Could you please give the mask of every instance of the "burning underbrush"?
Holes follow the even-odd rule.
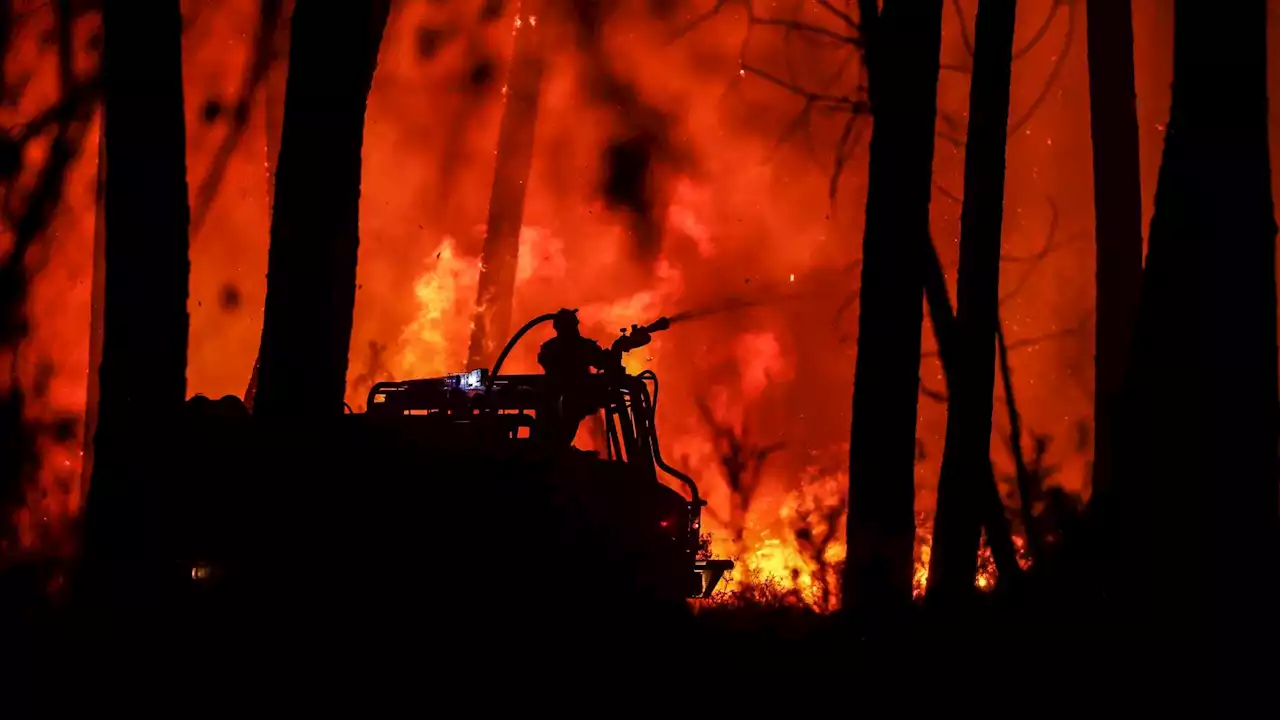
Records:
[[[750,539],[737,542],[716,540],[715,535],[709,536],[707,554],[731,557],[736,565],[713,596],[696,604],[725,609],[753,607],[762,608],[788,608],[830,612],[840,607],[840,584],[846,550],[845,538],[847,480],[843,473],[802,480],[801,488],[789,494],[771,526],[764,529],[755,528],[741,535]],[[927,588],[932,540],[932,517],[926,513],[918,513],[912,595],[921,601]],[[984,535],[980,549],[974,587],[983,592],[993,591],[1000,576]],[[1031,567],[1024,537],[1016,534],[1013,539],[1023,570]]]

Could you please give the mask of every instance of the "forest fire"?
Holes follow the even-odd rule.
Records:
[[[870,122],[856,99],[862,74],[848,23],[825,2],[620,2],[593,22],[543,11],[529,27],[549,35],[524,201],[512,314],[519,319],[562,307],[580,308],[584,334],[606,342],[622,327],[697,308],[724,307],[681,324],[627,361],[629,370],[656,369],[665,380],[658,417],[666,452],[705,487],[713,552],[740,562],[728,590],[770,581],[823,611],[836,607],[845,548],[850,397],[856,348],[858,263]],[[369,101],[363,155],[358,281],[346,400],[359,412],[373,383],[466,370],[514,33],[523,31],[513,9],[475,0],[451,3],[394,3]],[[1092,417],[1093,216],[1086,72],[1079,3],[1035,0],[1019,6],[1000,305],[1027,448],[1045,437],[1042,480],[1087,495]],[[272,188],[287,59],[276,50],[263,74],[252,70],[280,40],[261,37],[264,17],[256,0],[183,2],[188,169],[193,205],[188,393],[243,395],[261,342]],[[23,500],[14,504],[10,552],[61,552],[83,504],[82,460],[90,373],[98,133],[95,119],[75,150],[59,206],[40,238],[15,261],[27,266],[29,332],[0,348],[0,392],[20,401],[22,422],[36,435],[37,455],[22,466]],[[974,3],[964,0],[945,19],[932,232],[953,289]],[[32,3],[7,50],[6,73],[23,79],[16,101],[0,110],[7,128],[22,128],[59,102],[57,53],[40,40],[55,24],[50,6]],[[941,367],[927,327],[918,425],[916,595],[927,583],[931,521],[946,425]],[[1155,178],[1170,76],[1168,14],[1158,0],[1137,0],[1144,178]],[[1012,516],[1016,507],[1008,423],[998,411],[991,453]],[[93,76],[98,16],[90,11],[74,23],[76,73]],[[34,181],[47,153],[38,137],[24,145],[18,189]],[[535,371],[534,344],[524,344],[508,362],[513,372]],[[994,586],[994,566],[985,547],[977,587]],[[7,229],[0,254],[17,242]]]

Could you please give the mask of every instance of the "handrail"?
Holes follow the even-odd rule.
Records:
[[[652,438],[651,446],[654,460],[658,467],[668,474],[681,482],[689,488],[691,495],[691,502],[700,506],[707,504],[701,498],[696,484],[691,477],[667,464],[662,457],[656,427],[656,410],[659,387],[657,375],[651,370],[646,370],[635,376],[641,380],[651,380],[654,385],[654,392],[651,400],[647,386],[641,383],[642,395],[644,402],[652,416],[649,427]]]

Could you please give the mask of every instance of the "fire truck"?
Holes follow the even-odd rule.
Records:
[[[527,333],[555,317],[551,314],[532,319],[509,341],[494,366],[436,377],[378,383],[370,389],[364,413],[349,412],[320,433],[291,434],[287,428],[265,428],[238,407],[211,419],[212,400],[193,398],[192,421],[203,425],[185,434],[199,444],[187,453],[208,459],[198,464],[183,527],[184,567],[195,586],[212,585],[221,577],[256,586],[326,576],[347,577],[363,588],[390,578],[427,574],[429,582],[510,586],[521,592],[585,594],[639,593],[666,601],[710,597],[733,562],[711,557],[700,519],[706,503],[693,479],[663,459],[655,419],[659,382],[652,370],[629,375],[620,359],[670,325],[665,319],[624,333],[606,351],[617,363],[582,377],[572,393],[592,424],[603,428],[603,450],[588,452],[560,443],[549,420],[566,390],[544,374],[502,374],[504,360]]]

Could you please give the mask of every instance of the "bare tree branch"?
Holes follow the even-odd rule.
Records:
[[[1020,48],[1015,50],[1012,60],[1016,61],[1024,57],[1034,50],[1047,35],[1049,30],[1057,16],[1060,9],[1071,0],[1054,0],[1054,1],[1046,18],[1029,41]]]
[[[865,62],[865,40],[868,30],[874,23],[874,16],[860,23],[847,13],[826,0],[815,3],[843,24],[850,31],[845,33],[808,22],[758,14],[752,0],[718,0],[709,10],[699,15],[675,34],[671,42],[683,38],[721,12],[733,1],[746,10],[748,26],[739,51],[739,77],[753,76],[802,99],[803,104],[798,114],[786,124],[775,147],[800,133],[801,129],[810,129],[812,113],[816,110],[849,114],[835,148],[835,161],[829,183],[829,197],[833,203],[838,191],[840,178],[851,155],[850,147],[857,135],[857,118],[871,113],[863,82],[855,82],[852,94],[828,91],[827,87],[838,80],[853,57],[858,56]],[[820,90],[811,89],[795,79],[796,71],[789,55],[783,55],[787,78],[747,59],[753,28],[779,28],[784,31],[784,43],[797,35],[819,43],[834,43],[855,51],[843,59]],[[868,3],[860,2],[862,13],[866,15]],[[876,7],[874,1],[869,3],[873,15]],[[796,4],[797,14],[801,5]]]
[[[1056,87],[1065,66],[1077,31],[1078,20],[1075,13],[1074,0],[1054,0],[1046,19],[1027,43],[1015,51],[1014,62],[1027,57],[1048,35],[1062,8],[1066,8],[1067,24],[1061,49],[1054,57],[1054,63],[1039,92],[1029,107],[1009,123],[1010,136],[1025,128]],[[951,1],[959,19],[967,54],[971,59],[973,52],[971,38],[967,35],[968,29],[958,0]],[[951,131],[939,130],[938,138],[962,150],[965,142]],[[957,129],[962,126],[961,121],[950,113],[939,111],[939,121],[948,128]],[[949,63],[942,66],[943,70],[967,75],[972,73],[971,63],[959,64]],[[948,193],[949,200],[955,195]]]
[[[840,10],[827,0],[817,0],[817,5],[825,9],[845,23],[850,28],[856,30],[860,29],[859,23],[854,18],[844,11]]]
[[[1054,0],[1047,15],[1031,38],[1019,48],[1015,49],[1012,58],[1015,62],[1027,56],[1044,40],[1057,17],[1060,9],[1064,6],[1068,6],[1072,0]],[[974,52],[974,47],[972,33],[966,20],[964,11],[959,0],[951,0],[951,4],[955,12],[960,29],[962,42],[967,56],[972,59]],[[972,74],[972,63],[960,64],[947,64],[943,66],[944,70],[965,74]]]
[[[705,12],[701,14],[680,30],[671,39],[668,43],[673,43],[683,38],[717,15],[729,4],[730,0],[716,0],[714,6]]]
[[[811,34],[841,43],[859,47],[863,44],[859,37],[841,34],[822,27],[796,21],[770,18],[761,18],[752,16],[754,23],[763,26],[780,27]],[[750,13],[750,4],[748,8]]]
[[[830,203],[834,205],[838,192],[839,180],[843,172],[844,167],[851,154],[848,150],[859,117],[855,114],[851,114],[846,121],[836,151],[835,162],[829,183],[828,196]]]
[[[1009,131],[1010,135],[1020,131],[1028,124],[1056,86],[1061,75],[1066,65],[1066,61],[1073,46],[1078,23],[1073,3],[1067,3],[1067,26],[1062,46],[1055,58],[1054,64],[1039,94],[1023,114],[1010,124]]]
[[[960,196],[952,192],[935,179],[934,184],[935,189],[946,199],[954,203],[959,204],[963,204],[963,198]]]

